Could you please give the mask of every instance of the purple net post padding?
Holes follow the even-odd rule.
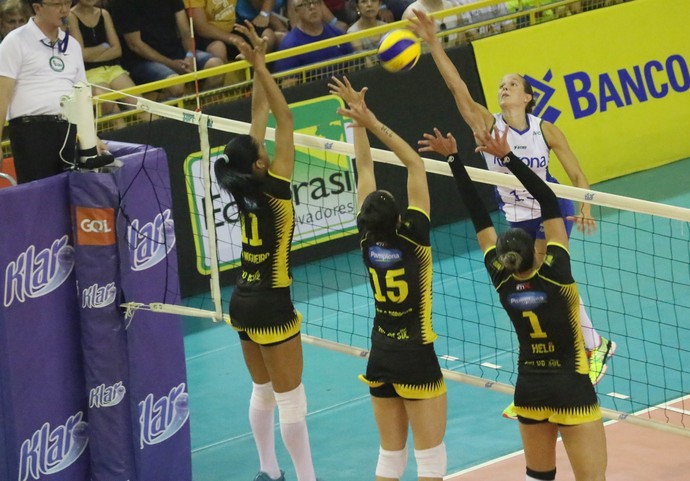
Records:
[[[68,173],[46,179],[0,190],[0,268],[2,272],[0,279],[3,303],[0,313],[0,426],[0,479],[23,481],[49,477],[51,481],[88,481],[89,474],[88,426],[86,416],[86,403],[74,272],[75,260],[68,200]]]
[[[104,141],[109,152],[115,157],[120,159],[128,155],[142,152],[148,148],[148,146],[141,144],[132,143],[108,140]]]
[[[133,410],[138,414],[135,434],[137,445],[136,462],[138,479],[149,481],[191,481],[191,449],[187,384],[181,316],[138,310],[128,322],[128,343]],[[171,193],[167,157],[161,148],[147,147],[119,158],[125,165],[115,174],[121,198],[122,213],[118,218],[117,229],[120,252],[122,288],[125,302],[180,304],[180,300]]]
[[[75,257],[75,271],[77,279],[81,336],[88,403],[89,434],[91,457],[91,481],[136,481],[134,447],[130,406],[127,340],[124,316],[119,304],[120,294],[119,258],[115,228],[115,220],[119,207],[119,197],[113,174],[86,172],[72,172],[69,179],[71,212],[73,221]]]

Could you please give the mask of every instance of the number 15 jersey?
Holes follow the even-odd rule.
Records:
[[[362,231],[360,244],[363,256],[363,260],[368,272],[375,300],[375,315],[372,342],[398,346],[426,344],[433,343],[437,336],[432,327],[431,311],[432,295],[432,261],[430,241],[430,219],[426,213],[413,207],[409,207],[402,216],[400,225],[394,237],[385,241],[372,241],[370,232]]]

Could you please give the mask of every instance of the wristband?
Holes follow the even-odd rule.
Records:
[[[193,52],[189,51],[187,51],[185,56],[188,58],[194,57],[194,56]]]
[[[108,42],[104,42],[100,45],[103,47],[107,49],[110,48],[110,44]]]
[[[264,17],[268,17],[270,16],[270,12],[264,11],[263,10],[259,12],[259,15]]]
[[[449,164],[455,161],[458,156],[458,153],[456,152],[451,154],[446,157],[446,160]]]

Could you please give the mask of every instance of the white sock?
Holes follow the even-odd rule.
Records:
[[[274,396],[272,383],[260,385],[253,383],[253,389],[249,406],[249,418],[250,424],[256,445],[260,464],[260,471],[264,472],[274,479],[278,479],[281,475],[275,449],[275,410],[276,402]]]
[[[592,324],[592,322],[586,310],[581,297],[580,298],[579,310],[580,318],[580,323],[582,330],[586,350],[590,351],[598,348],[601,343],[601,338]]]
[[[298,481],[316,481],[312,459],[306,421],[306,396],[303,385],[301,384],[292,391],[274,394],[279,408],[281,436],[293,462]]]

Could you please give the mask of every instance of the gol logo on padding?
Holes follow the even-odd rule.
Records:
[[[115,244],[116,240],[115,235],[115,222],[114,209],[110,208],[104,208],[82,207],[77,206],[75,209],[76,233],[76,245],[110,245]]]

